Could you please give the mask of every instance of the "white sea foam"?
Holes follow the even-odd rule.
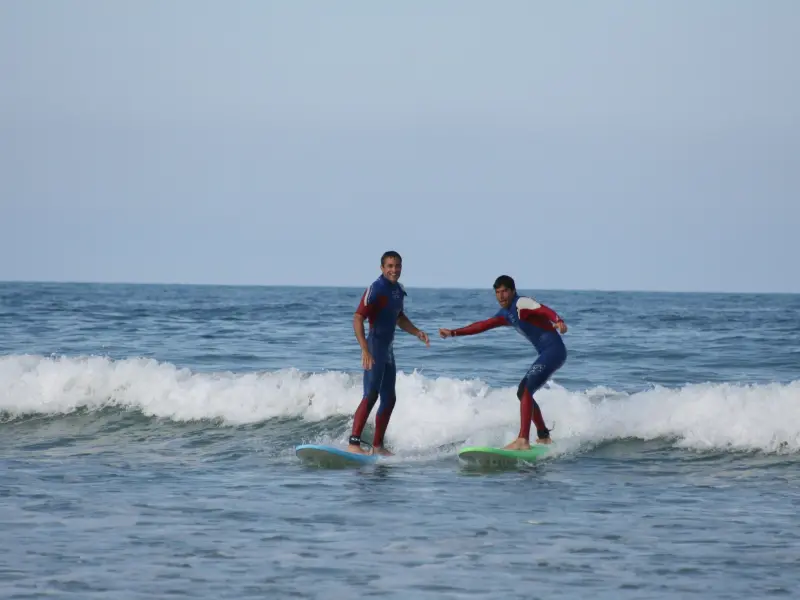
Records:
[[[67,414],[78,409],[95,410],[110,406],[140,411],[145,415],[181,421],[217,419],[232,425],[258,422],[287,416],[315,423],[336,416],[352,417],[361,397],[361,375],[336,372],[308,374],[293,370],[253,373],[199,373],[146,359],[112,360],[100,357],[55,359],[37,356],[8,356],[0,358],[0,410],[13,418],[29,414],[52,415]],[[800,380],[789,384],[743,386],[730,384],[687,385],[678,389],[658,388],[629,395],[604,388],[571,392],[554,383],[535,395],[549,424],[555,421],[554,439],[569,447],[625,438],[653,439],[671,438],[677,446],[693,449],[720,449],[800,452]],[[519,405],[513,388],[493,388],[479,380],[461,380],[400,373],[397,381],[398,400],[386,440],[399,451],[423,451],[454,443],[499,444],[514,438],[518,425]]]

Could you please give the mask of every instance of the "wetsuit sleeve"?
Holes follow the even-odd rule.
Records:
[[[355,313],[367,318],[374,319],[377,314],[388,302],[388,298],[377,290],[374,285],[373,285],[366,289],[362,296]]]
[[[526,297],[519,300],[517,304],[520,319],[529,322],[534,322],[541,321],[542,318],[549,320],[551,322],[556,323],[562,320],[560,316],[555,311],[531,298]]]
[[[488,319],[470,324],[464,327],[452,330],[452,336],[464,336],[477,334],[501,326],[507,325],[507,320],[503,317],[498,315]]]

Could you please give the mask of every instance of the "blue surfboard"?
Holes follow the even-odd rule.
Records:
[[[380,455],[371,455],[354,453],[338,447],[312,444],[299,445],[295,448],[296,456],[304,462],[318,466],[338,468],[373,464],[380,459]]]

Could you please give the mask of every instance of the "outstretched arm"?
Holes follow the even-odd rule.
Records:
[[[452,330],[442,328],[439,331],[441,338],[451,337],[473,335],[487,331],[507,324],[505,318],[501,316],[496,316],[485,320],[476,322],[460,328]]]
[[[418,329],[405,314],[404,312],[401,312],[397,321],[397,325],[404,331],[416,337],[422,341],[428,346],[430,345],[428,336],[425,332]]]

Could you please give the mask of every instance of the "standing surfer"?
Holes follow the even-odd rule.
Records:
[[[530,423],[532,419],[537,429],[537,443],[546,444],[551,443],[550,432],[544,422],[539,406],[533,398],[533,394],[564,364],[567,354],[566,348],[560,334],[566,333],[567,327],[563,320],[556,312],[532,298],[518,295],[513,278],[507,275],[502,275],[495,280],[494,287],[496,298],[501,308],[493,317],[453,330],[443,328],[439,329],[440,336],[444,338],[477,334],[501,326],[512,326],[536,348],[538,356],[519,384],[517,395],[520,401],[520,428],[518,437],[504,448],[511,450],[529,450]]]
[[[348,449],[352,452],[365,453],[361,448],[361,433],[379,396],[380,402],[376,416],[376,425],[373,440],[373,452],[385,455],[392,454],[383,447],[384,437],[396,400],[396,367],[393,349],[394,334],[397,326],[430,346],[428,335],[416,327],[404,313],[404,299],[406,292],[398,281],[402,270],[402,258],[396,251],[386,251],[381,258],[381,274],[364,292],[354,316],[353,327],[361,349],[363,372],[363,397],[355,413]],[[364,319],[370,320],[369,337],[364,336]]]

